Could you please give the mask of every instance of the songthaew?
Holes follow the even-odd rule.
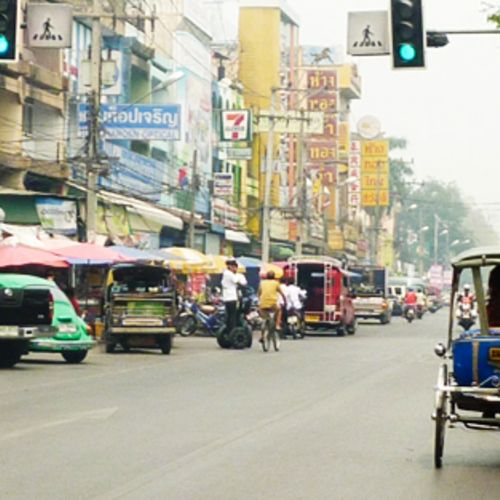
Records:
[[[159,348],[163,354],[170,354],[173,336],[175,332],[174,321],[176,313],[176,293],[172,274],[170,270],[159,266],[132,264],[119,264],[111,268],[108,275],[104,297],[103,315],[105,324],[104,338],[107,352],[112,353],[118,344],[127,352],[131,347],[152,348]]]

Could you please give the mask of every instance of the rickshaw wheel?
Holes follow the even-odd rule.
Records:
[[[436,468],[442,468],[442,461],[444,446],[445,429],[446,425],[446,419],[441,408],[436,411],[435,426],[435,436],[434,459],[434,463]]]
[[[434,455],[434,463],[436,468],[442,468],[442,460],[444,447],[446,423],[447,422],[446,413],[447,397],[446,393],[443,393],[438,407],[436,405],[435,420],[435,432]],[[447,384],[447,366],[443,365],[439,375],[440,380],[438,380],[438,384],[440,383]]]

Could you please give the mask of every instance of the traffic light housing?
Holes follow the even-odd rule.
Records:
[[[421,68],[425,66],[425,35],[423,23],[422,0],[391,0],[391,18],[392,52],[393,66],[395,69],[406,68]]]
[[[0,63],[17,62],[17,40],[18,36],[19,12],[20,0],[0,0]]]

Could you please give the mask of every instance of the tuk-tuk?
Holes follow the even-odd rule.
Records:
[[[335,330],[338,335],[352,334],[356,333],[357,325],[350,288],[349,277],[350,273],[342,268],[341,262],[336,259],[325,256],[304,256],[290,259],[285,268],[285,275],[292,278],[296,284],[307,292],[307,296],[304,306],[304,318],[307,329],[315,332]]]
[[[435,409],[432,417],[435,423],[434,462],[436,468],[441,468],[446,427],[461,424],[470,429],[481,429],[498,430],[500,426],[500,340],[500,321],[494,319],[495,312],[500,306],[500,266],[500,250],[500,246],[471,249],[461,254],[453,261],[453,278],[447,344],[438,343],[435,347],[435,353],[443,360],[439,369],[435,397]],[[470,272],[472,275],[479,319],[479,328],[462,332],[454,323],[461,276],[466,275],[466,279],[470,281]],[[488,282],[488,298],[487,300],[482,280]],[[494,274],[489,274],[493,268],[497,270]],[[496,314],[500,319],[500,310]],[[493,283],[492,278],[498,278]]]
[[[172,275],[170,270],[160,266],[137,264],[119,264],[112,267],[109,271],[106,286],[104,304],[105,332],[104,337],[107,353],[113,352],[119,343],[126,352],[132,347],[159,348],[163,354],[170,354],[173,336],[175,332],[174,320],[176,313],[176,295]]]

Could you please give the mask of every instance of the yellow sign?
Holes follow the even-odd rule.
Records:
[[[338,129],[338,151],[339,157],[346,158],[349,152],[350,147],[350,143],[349,122],[340,122]]]
[[[389,179],[388,175],[370,174],[363,173],[361,177],[361,190],[389,190]]]
[[[362,173],[372,174],[376,174],[379,172],[382,174],[388,175],[389,171],[389,162],[387,157],[371,157],[365,158],[363,157],[361,161],[361,167]]]
[[[363,157],[383,157],[387,158],[389,153],[389,140],[374,140],[372,141],[362,141],[362,151],[361,153]]]
[[[340,229],[334,228],[336,229],[330,229],[328,232],[328,241],[329,247],[333,250],[344,250],[344,239],[342,231]]]
[[[389,205],[389,190],[362,190],[361,193],[361,205],[364,207],[387,206]]]

